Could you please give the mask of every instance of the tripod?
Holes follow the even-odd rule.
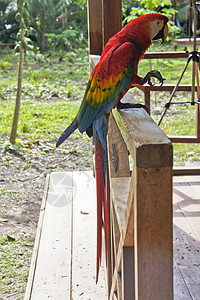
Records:
[[[200,64],[199,66],[200,61],[200,57],[196,49],[197,26],[197,11],[199,11],[199,8],[196,3],[196,0],[193,1],[194,17],[194,36],[193,47],[193,51],[189,52],[187,49],[186,52],[188,54],[188,58],[185,66],[178,80],[176,85],[173,90],[169,100],[165,105],[165,109],[162,115],[158,124],[159,127],[165,115],[171,104],[180,104],[191,103],[191,105],[195,105],[195,103],[200,104],[200,93],[199,78]],[[192,62],[193,60],[192,79],[192,87],[191,91],[192,97],[191,102],[172,103],[172,100],[184,75],[185,72],[191,60]],[[196,77],[197,87],[197,99],[195,102],[195,79]]]

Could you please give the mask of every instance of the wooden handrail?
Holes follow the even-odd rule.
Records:
[[[172,51],[168,52],[149,52],[145,53],[144,57],[142,58],[147,59],[164,59],[169,58],[173,59],[182,58],[187,58],[188,56],[188,54],[184,51]],[[200,52],[199,53],[200,55]]]
[[[108,158],[107,183],[107,197],[109,220],[109,238],[107,260],[108,299],[136,299],[141,300],[146,299],[150,300],[159,299],[173,299],[173,257],[172,224],[172,163],[173,159],[172,144],[165,134],[154,122],[143,108],[134,109],[114,110],[110,113],[108,134],[107,138]],[[126,102],[136,102],[128,92],[122,100]],[[92,56],[89,61],[93,67],[98,60],[97,56]],[[129,158],[131,157],[133,166],[131,171]]]
[[[122,299],[173,299],[173,272],[172,243],[172,145],[170,141],[163,132],[152,120],[143,109],[127,109],[118,111],[114,109],[110,116],[108,137],[107,141],[108,145],[108,162],[109,167],[110,199],[111,256],[112,265],[108,272],[112,273],[111,279],[110,300],[116,291],[122,295]],[[128,168],[127,149],[133,161],[132,176],[128,176],[130,169]],[[126,98],[130,101],[131,95],[127,94]],[[127,150],[123,151],[125,143]]]

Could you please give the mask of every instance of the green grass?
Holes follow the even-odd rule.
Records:
[[[21,106],[18,133],[21,140],[26,139],[30,139],[34,140],[39,139],[47,140],[54,144],[62,131],[72,120],[76,114],[83,96],[87,80],[89,75],[88,62],[88,54],[86,50],[80,49],[75,52],[63,53],[48,53],[44,55],[31,53],[25,56],[25,64],[23,84],[23,96]],[[11,128],[16,90],[17,70],[17,55],[2,54],[0,61],[9,61],[4,70],[0,71],[1,82],[0,93],[0,133],[5,142],[8,138]],[[195,135],[195,107],[188,105],[183,106],[171,106],[164,119],[161,128],[169,135]],[[151,69],[156,69],[161,72],[167,83],[176,83],[186,63],[186,59],[156,59],[152,60],[141,60],[138,71],[139,76],[143,76]],[[186,161],[198,161],[200,148],[198,144],[174,144],[174,165],[182,164]],[[164,104],[169,100],[169,93],[151,93],[152,117],[157,123],[164,108]],[[157,42],[151,46],[150,51],[172,51],[173,49],[167,44],[160,46]],[[191,84],[192,63],[190,63],[181,83],[184,84]],[[190,100],[190,94],[178,92],[173,101],[186,101]],[[76,138],[81,135],[76,131],[71,138]],[[136,99],[142,103],[143,94]],[[52,101],[52,97],[56,97],[60,101]]]
[[[28,271],[23,271],[25,266],[30,264],[30,260],[31,256],[30,251],[30,247],[33,247],[33,241],[26,238],[20,238],[14,239],[8,236],[0,237],[0,294],[19,292],[23,293],[25,284],[28,278]]]
[[[55,142],[62,130],[72,121],[76,114],[78,110],[80,104],[77,102],[45,102],[39,102],[32,100],[25,100],[21,102],[19,122],[18,131],[19,136],[26,138],[33,139],[37,139],[39,138],[44,139],[48,137],[48,141],[53,141]],[[15,102],[12,100],[5,101],[0,101],[0,131],[2,135],[6,135],[10,133],[12,122],[14,108]],[[76,136],[76,134],[73,135]]]

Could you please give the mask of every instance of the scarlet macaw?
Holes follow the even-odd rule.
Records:
[[[162,84],[163,80],[161,74],[157,71],[151,71],[143,78],[137,75],[139,61],[151,44],[152,40],[156,40],[160,39],[164,42],[168,34],[167,17],[161,14],[155,13],[140,16],[130,22],[109,40],[105,46],[99,61],[95,67],[89,79],[81,105],[77,114],[70,126],[62,133],[56,145],[57,147],[62,143],[78,128],[82,134],[85,130],[89,136],[94,135],[96,171],[97,195],[97,280],[101,258],[102,230],[102,207],[104,210],[104,221],[106,240],[107,245],[107,208],[105,192],[105,181],[107,157],[106,140],[108,124],[108,113],[117,106],[121,105],[120,100],[130,87],[138,84],[142,85],[147,82],[151,85],[151,76],[156,77]]]

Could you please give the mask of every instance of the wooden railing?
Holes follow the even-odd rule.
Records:
[[[169,139],[174,143],[200,143],[200,104],[196,102],[195,107],[196,111],[195,124],[194,123],[195,129],[195,136],[183,136],[185,135],[177,136],[169,136]],[[172,93],[176,85],[177,84],[165,84],[162,86],[152,86],[146,85],[142,86],[138,85],[137,88],[144,92],[144,102],[148,109],[149,114],[151,113],[151,109],[150,92],[154,91],[155,92],[159,91],[161,92],[166,91]],[[169,59],[167,58],[174,59],[184,58],[187,60],[188,55],[185,51],[173,52],[149,52],[144,55],[144,59]],[[173,169],[173,175],[200,175],[200,168],[196,167],[197,168],[190,168],[178,167]],[[184,91],[192,94],[190,95],[194,95],[197,90],[197,99],[199,92],[199,87],[195,86],[191,84],[189,85],[181,84],[177,87],[177,91]],[[181,71],[179,75],[181,75]],[[192,73],[191,76],[192,79]]]
[[[108,299],[118,299],[137,300],[173,299],[173,252],[172,229],[172,167],[173,155],[171,142],[163,132],[154,122],[143,108],[136,109],[126,109],[118,111],[115,109],[110,113],[108,135],[107,139],[108,155],[107,186],[107,193],[109,224],[109,236],[108,251],[106,259],[106,267],[108,294]],[[122,100],[126,102],[135,102],[129,92]],[[98,60],[98,56],[91,56],[90,61],[93,68]]]

